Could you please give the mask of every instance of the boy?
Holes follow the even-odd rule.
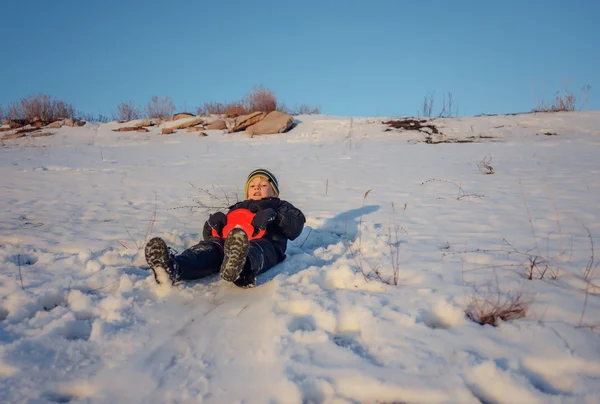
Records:
[[[220,272],[221,278],[240,287],[255,287],[256,276],[284,260],[287,241],[296,239],[302,231],[305,221],[303,213],[288,202],[279,199],[279,189],[277,180],[273,174],[264,169],[256,169],[249,174],[246,183],[245,200],[231,206],[228,213],[237,209],[247,209],[254,213],[252,224],[255,230],[253,236],[261,230],[266,230],[261,238],[249,240],[248,234],[241,228],[233,228],[228,234],[226,240],[213,236],[213,228],[221,237],[223,229],[227,223],[227,215],[221,212],[217,212],[211,215],[204,225],[203,234],[204,240],[178,255],[173,254],[162,239],[157,237],[148,241],[145,250],[145,257],[153,272],[157,283],[197,279]]]

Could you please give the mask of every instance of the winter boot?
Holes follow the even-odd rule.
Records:
[[[173,251],[168,248],[165,242],[160,237],[155,237],[148,241],[145,248],[145,256],[146,260],[153,272],[156,281],[159,285],[164,281],[170,280],[173,284],[180,279],[179,272]]]
[[[256,277],[248,268],[244,268],[241,273],[239,278],[234,282],[235,285],[241,288],[252,288],[256,286]]]
[[[239,279],[245,264],[249,246],[248,236],[244,230],[240,228],[233,228],[228,234],[224,246],[224,258],[220,270],[221,278],[229,282],[234,282]]]

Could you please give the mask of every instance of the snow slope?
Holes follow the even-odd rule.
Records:
[[[54,136],[2,141],[0,160],[0,402],[181,403],[363,403],[386,402],[445,403],[600,403],[600,310],[597,247],[600,242],[600,111],[440,119],[433,121],[444,134],[436,140],[476,140],[472,143],[424,144],[424,133],[386,129],[379,119],[300,115],[298,125],[286,134],[252,137],[209,130],[207,138],[183,131],[162,137],[157,127],[148,133],[111,132],[115,123],[54,130]],[[179,252],[199,241],[207,215],[242,194],[246,175],[257,166],[271,170],[279,179],[281,196],[303,210],[308,220],[302,236],[289,244],[287,260],[259,277],[256,289],[241,290],[224,283],[218,276],[165,288],[156,287],[143,257],[144,241],[158,235]],[[464,315],[470,304],[486,299],[497,302],[519,293],[530,303],[526,317],[492,326],[475,324]],[[373,268],[386,280],[396,276],[398,285],[387,285],[373,278]],[[494,175],[485,175],[477,166],[484,159],[494,168]]]

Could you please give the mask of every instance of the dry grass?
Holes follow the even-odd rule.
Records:
[[[489,284],[485,290],[474,288],[474,293],[469,296],[469,303],[466,312],[468,318],[474,322],[481,325],[486,325],[497,326],[500,321],[507,321],[519,319],[526,317],[528,309],[532,301],[532,297],[526,297],[522,291],[518,290],[510,290],[506,292],[500,290],[496,281],[495,285]]]
[[[240,100],[227,103],[209,102],[202,104],[197,110],[198,115],[207,115],[214,114],[225,115],[231,118],[255,112],[271,112],[278,109],[278,104],[276,94],[271,90],[266,88],[262,86],[255,86],[250,93]]]
[[[141,113],[139,107],[132,101],[130,101],[125,103],[126,102],[120,103],[117,107],[117,113],[114,118],[121,121],[129,121],[139,119],[141,118]]]
[[[255,112],[263,112],[268,113],[277,110],[291,115],[312,114],[321,114],[321,109],[317,106],[313,106],[306,104],[302,104],[292,109],[287,108],[284,104],[279,102],[274,91],[260,85],[255,87],[245,97],[239,100],[226,103],[214,102],[206,102],[197,108],[197,115],[225,115],[231,118]]]
[[[587,111],[588,107],[589,93],[591,89],[591,87],[589,84],[582,87],[583,99],[584,107]]]
[[[576,107],[576,96],[572,92],[567,89],[565,89],[562,94],[559,90],[556,92],[554,100],[552,102],[548,102],[542,99],[541,100],[536,98],[536,106],[533,112],[554,112],[575,111]],[[585,93],[586,97],[587,100],[587,93]]]
[[[491,156],[487,156],[477,163],[478,169],[485,174],[488,175],[494,174],[494,170],[492,166],[491,165],[492,158]]]
[[[437,114],[437,117],[444,118],[455,116],[458,114],[458,108],[454,100],[452,92],[448,92],[443,94],[442,98],[442,102],[440,110]],[[435,104],[434,93],[424,97],[423,104],[422,104],[420,113],[421,113],[423,117],[430,117],[434,116],[434,102]]]
[[[595,278],[596,272],[599,266],[595,259],[595,250],[594,241],[590,231],[586,226],[582,225],[589,240],[589,257],[584,267],[569,265],[571,261],[573,252],[573,246],[571,240],[570,251],[562,245],[564,237],[558,213],[555,205],[557,232],[549,232],[546,238],[546,247],[544,252],[539,246],[538,239],[530,210],[524,193],[522,190],[525,208],[527,212],[533,243],[533,247],[527,249],[514,246],[507,240],[503,239],[505,247],[494,249],[477,249],[459,252],[443,252],[442,256],[457,254],[461,256],[472,253],[479,254],[484,254],[492,257],[492,263],[474,267],[464,271],[462,273],[484,270],[510,269],[520,275],[523,279],[544,281],[558,287],[567,286],[579,291],[584,297],[581,314],[577,326],[583,326],[588,300],[591,295],[596,296],[600,293],[600,285]],[[495,314],[517,315],[522,306],[516,304],[523,300],[515,294],[508,302],[503,300],[492,300],[490,305],[503,310],[496,310]],[[555,251],[551,252],[550,243],[557,237],[558,244]],[[571,281],[566,284],[561,283],[562,277],[570,277]],[[490,302],[483,299],[484,308],[489,311]],[[494,264],[495,258],[502,259],[502,263]],[[551,190],[549,188],[550,198],[553,202]],[[474,314],[479,314],[475,309]]]
[[[60,100],[53,99],[50,95],[43,94],[39,94],[34,96],[29,96],[9,105],[7,113],[7,118],[13,120],[22,120],[31,121],[35,118],[39,118],[42,122],[51,122],[62,119],[69,118],[74,118],[75,114],[75,108],[70,104]]]
[[[394,204],[392,202],[392,222],[388,227],[387,245],[389,249],[389,253],[391,262],[391,276],[387,276],[383,274],[383,268],[380,262],[374,263],[365,255],[362,245],[362,213],[359,219],[358,239],[353,243],[347,242],[348,249],[359,270],[367,282],[375,280],[388,285],[398,285],[400,266],[399,262],[400,256],[400,229],[404,230],[396,221],[396,212]],[[371,188],[364,193],[362,208],[364,212],[365,201],[371,190]],[[403,209],[406,210],[406,204]]]

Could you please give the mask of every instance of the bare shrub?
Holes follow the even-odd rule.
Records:
[[[288,108],[284,108],[280,107],[278,110],[289,113],[291,115],[307,115],[320,114],[321,110],[319,106],[314,106],[307,104],[302,104],[288,111],[284,111]]]
[[[115,117],[115,119],[123,121],[129,121],[139,119],[141,118],[141,114],[140,110],[137,106],[134,101],[129,101],[126,103],[124,102],[119,104],[117,107],[117,114]]]
[[[78,111],[76,120],[80,120],[89,122],[93,122],[106,123],[111,121],[111,117],[101,114],[96,115],[92,113],[89,113],[79,112]]]
[[[75,114],[75,108],[70,104],[66,103],[62,101],[54,101],[52,105],[53,105],[52,112],[54,113],[54,117],[51,116],[49,120],[54,120],[68,118],[73,118]]]
[[[226,114],[227,108],[227,104],[215,102],[206,102],[197,108],[197,115],[210,115],[214,114],[219,115]]]
[[[10,103],[7,110],[6,114],[6,118],[11,120],[15,120],[22,119],[19,110],[18,104],[16,103]]]
[[[8,111],[8,119],[21,119],[31,121],[36,117],[45,122],[49,122],[67,118],[73,118],[75,114],[75,110],[72,105],[63,101],[53,99],[50,95],[43,94],[39,94],[34,96],[29,96],[18,101],[10,105]]]
[[[2,105],[0,105],[0,122],[5,119],[5,114],[4,109]]]
[[[253,111],[248,110],[246,106],[245,106],[243,102],[233,102],[226,105],[225,114],[229,117],[236,117],[241,115],[245,115]]]
[[[265,88],[261,85],[259,86],[255,86],[251,92],[245,97],[244,103],[248,112],[254,112],[259,111],[268,113],[277,110],[278,105],[277,98],[275,94],[272,90]]]
[[[474,293],[469,298],[469,303],[466,312],[467,317],[474,322],[481,325],[486,325],[497,326],[500,321],[507,321],[519,319],[526,317],[532,298],[526,297],[522,291],[518,290],[511,290],[504,292],[500,289],[496,281],[495,285],[489,284],[484,291],[474,288]]]
[[[214,102],[206,102],[197,108],[197,115],[212,115],[210,114],[226,115],[229,117],[235,117],[248,114],[254,112],[263,112],[268,113],[276,110],[287,113],[291,115],[310,114],[321,114],[320,107],[307,104],[303,104],[293,109],[289,109],[282,103],[278,102],[275,92],[261,85],[253,87],[255,88],[241,100],[226,103]]]
[[[243,101],[236,101],[228,103],[223,103],[213,102],[205,103],[197,109],[197,115],[209,115],[213,114],[220,115],[225,115],[232,118],[235,117],[248,114],[250,112],[247,107]]]
[[[175,108],[173,103],[170,97],[166,96],[160,98],[157,96],[153,96],[151,100],[146,107],[146,114],[148,118],[153,119],[159,119],[166,120],[171,118],[174,112]]]

